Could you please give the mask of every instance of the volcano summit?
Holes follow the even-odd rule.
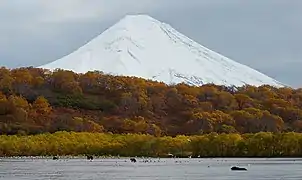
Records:
[[[101,71],[108,74],[139,77],[163,82],[169,84],[181,83],[182,82],[192,85],[200,85],[209,83],[213,83],[218,85],[235,86],[250,85],[259,86],[265,84],[280,87],[285,85],[245,65],[236,62],[201,45],[182,34],[177,31],[169,25],[159,21],[147,15],[127,15],[114,25],[86,44],[70,54],[60,59],[45,65],[38,67],[53,70],[57,68],[71,70],[78,73],[83,73],[96,70]]]

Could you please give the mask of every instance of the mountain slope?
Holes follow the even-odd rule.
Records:
[[[184,82],[193,85],[200,85],[208,83],[212,83],[220,85],[230,85],[241,86],[247,84],[258,86],[265,84],[279,87],[283,85],[275,80],[257,71],[221,55],[199,44],[178,32],[169,25],[158,21],[147,15],[128,15],[94,39],[74,52],[58,60],[39,67],[53,70],[59,68],[69,70],[80,73],[84,73],[88,71],[98,70],[115,75],[135,76],[164,82],[168,84]]]

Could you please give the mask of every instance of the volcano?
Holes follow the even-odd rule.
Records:
[[[279,87],[285,86],[283,84],[245,65],[239,63],[209,49],[180,33],[168,24],[159,21],[147,15],[127,15],[118,22],[90,41],[75,51],[57,60],[39,67],[52,70],[58,69],[70,70],[79,73],[85,73],[89,71],[101,71],[107,74],[126,76],[133,76],[162,82],[169,84],[186,83],[186,84],[199,86],[205,84],[212,83],[217,85],[234,86],[239,86],[248,85],[259,86],[264,84]]]

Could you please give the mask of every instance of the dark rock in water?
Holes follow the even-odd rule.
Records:
[[[247,171],[247,169],[246,168],[236,167],[238,166],[233,166],[231,169],[231,170],[236,171]]]
[[[55,156],[51,159],[56,160],[60,159],[56,156]]]
[[[136,159],[134,158],[130,158],[131,163],[132,162],[136,162]]]

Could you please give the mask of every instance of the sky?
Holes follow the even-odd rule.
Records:
[[[302,87],[302,80],[298,77],[302,77],[302,35],[302,0],[253,0],[249,1],[235,0],[129,0],[54,0],[50,1],[32,0],[0,0],[0,65],[12,68],[27,66],[37,66],[48,63],[68,54],[89,41],[117,22],[127,14],[147,14],[170,25],[180,32],[206,47],[238,62],[249,66],[295,88]]]

